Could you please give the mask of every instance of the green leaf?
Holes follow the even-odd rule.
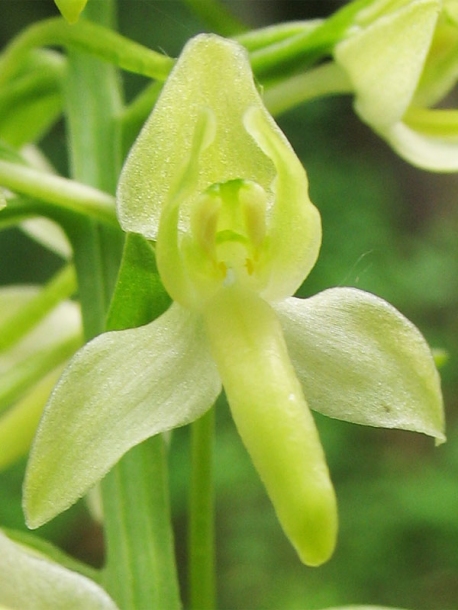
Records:
[[[439,442],[444,442],[444,418],[440,381],[430,349],[418,329],[389,304],[371,294],[352,288],[336,288],[327,290],[309,299],[291,298],[275,306],[280,318],[289,352],[311,408],[332,417],[360,424],[381,427],[406,429],[431,435]]]
[[[50,561],[35,550],[14,542],[0,532],[0,604],[13,608],[34,608],[34,610],[91,610],[116,610],[116,606],[103,589],[86,577],[71,571],[56,563]]]
[[[107,321],[107,330],[120,330],[131,327],[147,324],[163,313],[169,306],[171,301],[162,284],[158,274],[153,246],[141,236],[136,234],[127,234],[124,249],[122,261]]]
[[[127,450],[149,437],[193,421],[211,407],[221,388],[220,381],[206,343],[200,318],[174,304],[166,313],[149,325],[134,329],[109,332],[98,337],[84,347],[73,359],[56,387],[44,413],[29,460],[26,476],[24,498],[25,510],[29,527],[37,527],[67,508],[99,481]]]

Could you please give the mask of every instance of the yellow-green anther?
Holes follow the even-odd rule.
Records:
[[[88,0],[55,0],[55,3],[59,9],[59,10],[68,23],[72,24],[76,23]]]
[[[320,565],[330,557],[335,546],[337,529],[337,513],[335,496],[320,442],[313,419],[290,361],[277,315],[265,301],[252,292],[234,285],[221,291],[209,302],[205,311],[206,326],[213,354],[222,379],[236,426],[271,499],[282,527],[304,563],[313,566]]]
[[[267,196],[263,188],[253,182],[246,182],[241,187],[239,193],[240,202],[243,210],[246,229],[248,237],[255,248],[260,247],[266,235],[266,224]]]

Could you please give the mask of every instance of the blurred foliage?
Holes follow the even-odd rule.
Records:
[[[317,417],[339,500],[341,527],[339,547],[335,556],[326,566],[314,570],[301,565],[280,530],[272,508],[233,427],[224,399],[219,401],[216,444],[218,576],[221,610],[310,610],[349,603],[390,605],[418,610],[456,610],[458,606],[458,517],[457,513],[458,459],[458,176],[434,175],[416,170],[401,161],[354,116],[349,99],[316,100],[277,119],[308,170],[312,199],[322,212],[324,235],[320,260],[300,292],[303,297],[333,285],[350,285],[369,290],[390,301],[420,328],[433,347],[446,349],[450,357],[442,372],[447,418],[448,443],[435,450],[430,440],[408,432],[369,429]],[[136,40],[175,56],[188,38],[204,28],[180,1],[120,0],[119,17],[120,31]],[[0,234],[0,284],[42,281],[54,271],[58,261],[15,229]],[[96,563],[102,562],[101,537],[82,506],[57,519],[42,532],[83,558]],[[174,433],[170,450],[172,497],[176,526],[176,543],[182,577],[185,582],[185,544],[188,471],[188,431],[184,428]],[[314,17],[335,9],[339,2],[241,0],[227,3],[253,26],[286,19]],[[52,0],[17,0],[3,3],[0,36],[2,44],[27,23],[57,13]],[[24,528],[19,499],[24,464],[0,475],[0,522],[7,527]],[[60,171],[65,171],[65,128],[61,122],[44,138],[43,147]],[[127,98],[139,91],[145,81],[137,77],[126,76]]]

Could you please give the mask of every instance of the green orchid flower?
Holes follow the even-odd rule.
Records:
[[[155,241],[159,274],[174,303],[158,319],[142,327],[105,333],[89,343],[75,356],[55,389],[40,424],[26,474],[24,504],[29,526],[37,527],[71,505],[103,477],[127,450],[149,437],[195,421],[208,410],[224,387],[236,426],[273,503],[281,525],[304,563],[317,566],[328,559],[335,546],[337,527],[336,501],[320,441],[309,407],[327,415],[362,424],[402,428],[431,434],[440,442],[444,440],[440,383],[430,350],[418,330],[390,305],[370,294],[351,288],[333,288],[304,301],[292,296],[315,264],[321,241],[320,215],[309,199],[306,173],[291,147],[267,111],[256,88],[245,51],[238,44],[212,35],[199,35],[187,44],[123,168],[118,191],[118,216],[123,229]]]
[[[334,58],[348,76],[355,94],[355,108],[360,117],[388,142],[401,157],[420,168],[441,172],[458,171],[458,110],[438,108],[457,82],[458,72],[458,0],[378,0],[359,13],[352,28],[334,50]]]
[[[0,607],[13,609],[20,608],[33,608],[37,610],[61,609],[84,610],[117,610],[117,606],[103,589],[89,578],[73,571],[51,560],[44,554],[21,543],[15,542],[0,531]]]

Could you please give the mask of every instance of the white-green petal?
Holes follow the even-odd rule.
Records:
[[[40,217],[23,221],[20,225],[21,230],[33,239],[53,252],[65,259],[71,258],[72,252],[71,246],[64,232],[58,224],[46,218]]]
[[[441,172],[453,172],[458,170],[458,136],[450,137],[442,137],[424,133],[419,130],[414,130],[406,124],[400,122],[393,126],[384,134],[382,134],[396,152],[403,158],[412,164],[416,166],[427,170]],[[435,110],[430,112],[434,114]]]
[[[26,475],[24,501],[28,524],[36,528],[67,508],[99,481],[127,450],[149,437],[193,421],[211,407],[221,388],[220,380],[209,352],[200,317],[174,304],[167,312],[150,324],[139,328],[106,333],[98,337],[84,347],[72,360],[55,389],[45,410],[31,454]]]
[[[88,578],[69,570],[20,544],[14,542],[0,532],[0,606],[13,609],[54,610],[116,610],[117,606],[102,588]]]
[[[440,381],[430,349],[418,329],[387,302],[366,292],[352,288],[333,288],[308,299],[290,298],[275,306],[280,318],[291,358],[311,408],[332,417],[360,424],[382,427],[406,429],[431,435],[439,442],[445,441],[443,407]]]
[[[348,37],[336,46],[334,53],[336,60],[347,72],[355,90],[355,107],[361,118],[377,131],[383,132],[390,126],[401,121],[411,102],[418,84],[434,33],[441,6],[440,0],[414,0],[401,8],[380,17],[367,27],[350,33]]]
[[[279,130],[264,108],[254,83],[246,52],[242,46],[214,35],[199,35],[188,42],[167,81],[153,111],[132,148],[122,171],[118,189],[118,216],[123,230],[138,233],[156,241],[161,211],[178,186],[176,180],[181,180],[189,165],[195,166],[196,161],[192,156],[195,149],[193,134],[203,111],[208,110],[212,115],[215,127],[211,140],[200,150],[199,171],[196,181],[191,174],[187,177],[192,184],[193,197],[188,196],[183,216],[185,220],[193,201],[211,185],[241,178],[255,181],[268,191],[275,176],[274,165],[248,133],[243,124],[244,115],[250,107],[262,108],[273,128]]]

